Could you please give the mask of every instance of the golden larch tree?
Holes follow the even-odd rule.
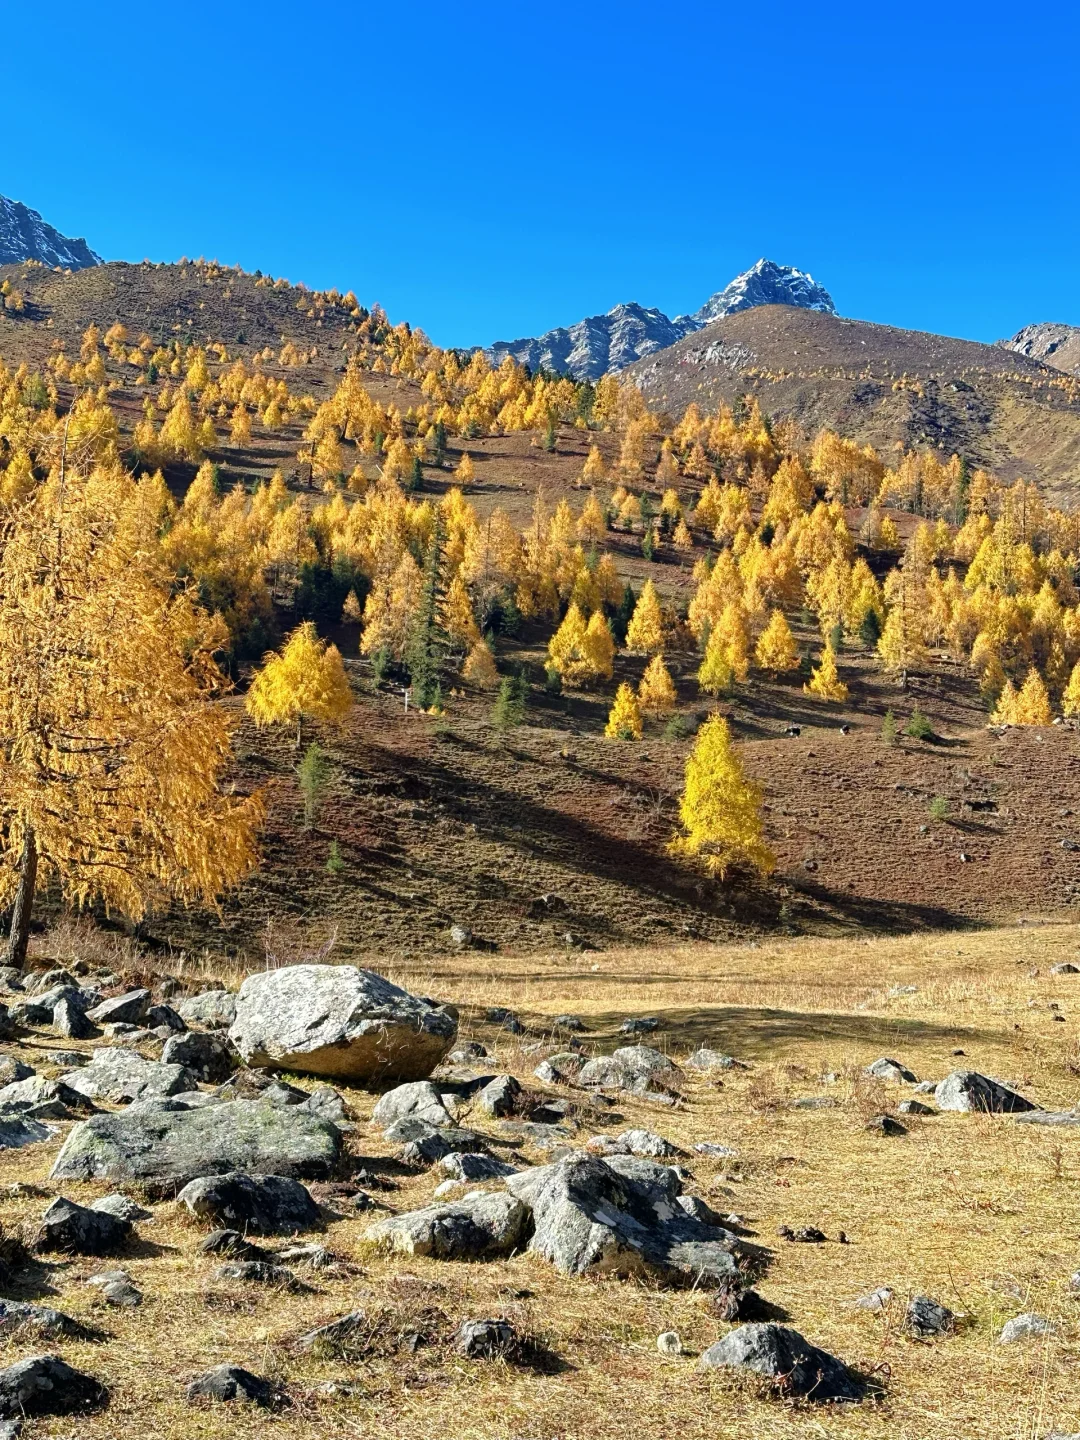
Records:
[[[643,714],[659,716],[669,714],[674,708],[677,698],[676,688],[662,655],[656,655],[650,661],[645,670],[638,688],[638,703]]]
[[[664,627],[662,609],[653,581],[649,578],[644,584],[627,628],[626,645],[630,653],[647,654],[660,654],[664,648]]]
[[[610,679],[612,675],[615,646],[608,621],[601,610],[597,608],[591,616],[586,631],[585,642],[585,653],[595,678],[602,679]]]
[[[714,630],[709,635],[701,665],[696,673],[698,684],[703,691],[717,696],[730,690],[736,680],[731,662],[728,646],[722,634]]]
[[[836,655],[831,643],[826,643],[818,666],[812,672],[810,681],[803,687],[805,691],[825,701],[842,702],[848,698],[848,687],[840,680],[836,663]]]
[[[500,684],[500,678],[494,656],[489,645],[482,637],[478,637],[467,655],[462,671],[463,677],[472,684],[482,689],[494,689]]]
[[[1080,716],[1080,661],[1077,661],[1072,670],[1069,679],[1062,696],[1062,706],[1063,714],[1068,717]]]
[[[759,637],[755,651],[756,664],[761,668],[776,673],[791,671],[799,667],[799,659],[790,627],[782,611],[777,608],[772,611],[769,621]]]
[[[633,688],[625,682],[618,687],[609,715],[604,734],[609,738],[624,740],[639,740],[642,735],[642,721],[641,712]]]
[[[744,776],[740,761],[734,751],[727,721],[719,715],[712,715],[699,732],[686,766],[685,785],[679,811],[683,832],[670,842],[670,852],[696,860],[711,874],[722,879],[731,865],[746,864],[767,875],[776,863],[764,841],[760,789]]]
[[[254,678],[246,698],[246,709],[258,727],[296,722],[296,750],[301,747],[303,718],[326,723],[341,723],[351,707],[352,693],[337,646],[320,641],[313,623],[305,622],[295,630],[279,653],[268,652],[262,669]]]
[[[1046,726],[1052,723],[1052,711],[1046,687],[1036,667],[1032,666],[1029,670],[1024,682],[1016,698],[1014,723],[1019,725]]]
[[[154,543],[133,519],[140,503],[138,486],[118,467],[97,467],[87,477],[66,471],[62,465],[6,523],[0,541],[0,901],[12,909],[7,963],[24,964],[35,891],[55,884],[68,902],[81,905],[97,901],[136,920],[168,897],[205,904],[242,879],[257,862],[256,832],[264,814],[261,798],[226,796],[221,783],[232,758],[230,717],[216,699],[228,686],[213,657],[227,642],[227,633],[164,568]]]

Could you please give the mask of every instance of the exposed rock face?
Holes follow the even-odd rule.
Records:
[[[1051,322],[1043,322],[1026,326],[1010,339],[998,342],[1003,348],[1041,361],[1069,373],[1080,374],[1080,326]]]
[[[102,264],[101,257],[91,250],[82,238],[74,239],[66,237],[46,222],[38,212],[17,201],[0,196],[0,264],[8,264],[33,259],[52,267],[58,266],[77,270]]]
[[[731,1332],[704,1352],[700,1364],[704,1369],[731,1368],[750,1371],[771,1381],[784,1394],[817,1401],[856,1401],[863,1398],[866,1387],[840,1360],[806,1341],[795,1329],[774,1324],[746,1324]]]
[[[806,273],[763,259],[712,296],[696,313],[670,318],[661,311],[634,303],[620,303],[605,314],[588,317],[568,327],[556,328],[538,337],[496,342],[486,352],[493,364],[499,364],[508,355],[535,371],[539,368],[572,375],[576,380],[597,379],[608,372],[617,372],[637,360],[664,349],[716,319],[754,306],[785,304],[836,314],[831,296]]]
[[[166,1111],[137,1105],[119,1114],[98,1115],[72,1129],[52,1169],[53,1179],[137,1179],[176,1189],[201,1176],[224,1174],[237,1171],[317,1178],[327,1176],[339,1162],[343,1139],[335,1126],[298,1106],[276,1106],[256,1101],[234,1101],[191,1110]]]
[[[999,1113],[1030,1112],[1037,1108],[1033,1103],[1000,1082],[973,1071],[958,1070],[953,1072],[936,1086],[935,1099],[940,1109],[947,1111]]]
[[[671,1285],[731,1284],[741,1278],[732,1251],[738,1243],[730,1233],[701,1223],[677,1205],[678,1177],[667,1167],[628,1156],[607,1162],[589,1156],[571,1155],[554,1165],[508,1178],[507,1188],[532,1208],[535,1230],[529,1247],[565,1274],[606,1274],[641,1277]],[[619,1161],[633,1164],[633,1176],[619,1173],[614,1167]],[[662,1175],[663,1184],[652,1183]]]
[[[237,1014],[229,1038],[248,1066],[275,1067],[361,1082],[397,1079],[404,1081],[426,1078],[451,1047],[457,1032],[456,1020],[442,1008],[411,995],[375,973],[350,966],[301,965],[248,976],[237,996]]]
[[[182,1189],[178,1197],[196,1217],[209,1220],[217,1226],[264,1234],[291,1234],[317,1227],[320,1223],[320,1210],[307,1189],[297,1181],[283,1176],[256,1176],[234,1173],[222,1176],[202,1177],[191,1182]]]
[[[519,1247],[527,1228],[528,1210],[520,1200],[507,1193],[495,1193],[453,1204],[430,1207],[393,1216],[378,1222],[367,1230],[365,1238],[394,1252],[450,1260],[479,1259],[508,1254]]]

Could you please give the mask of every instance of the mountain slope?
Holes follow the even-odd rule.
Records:
[[[1080,327],[1059,323],[1045,322],[1026,326],[1009,340],[998,342],[1002,348],[1042,361],[1053,367],[1080,376]]]
[[[1037,360],[1004,348],[852,320],[788,305],[756,307],[723,318],[626,370],[654,408],[679,414],[691,400],[709,408],[747,394],[756,395],[764,411],[777,419],[789,417],[810,434],[826,426],[885,452],[897,442],[959,452],[974,465],[986,465],[1004,477],[1020,476],[1039,481],[1059,502],[1074,503],[1080,494],[1080,382]]]
[[[40,214],[23,204],[0,195],[0,264],[16,263],[33,259],[51,267],[55,266],[75,270],[101,265],[101,258],[89,248],[85,240],[66,237],[45,221]]]
[[[495,342],[486,352],[495,365],[508,355],[535,370],[539,368],[572,375],[576,380],[597,379],[605,373],[618,372],[634,362],[666,348],[718,318],[760,305],[783,304],[836,313],[829,293],[804,272],[763,259],[711,296],[697,312],[671,319],[660,310],[623,302],[605,314],[589,317],[569,327],[560,327],[537,337]]]

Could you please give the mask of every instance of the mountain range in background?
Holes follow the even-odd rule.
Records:
[[[645,308],[636,303],[620,303],[605,314],[588,317],[571,326],[555,328],[538,337],[496,342],[485,352],[496,365],[508,355],[531,368],[571,374],[576,380],[595,380],[667,347],[720,318],[756,306],[782,304],[835,314],[835,306],[829,293],[806,273],[763,258],[708,299],[695,313],[671,318],[656,308]]]
[[[23,204],[0,195],[0,264],[16,263],[33,260],[49,266],[77,270],[102,264],[101,257],[91,250],[84,239],[66,237],[45,221],[39,213]]]

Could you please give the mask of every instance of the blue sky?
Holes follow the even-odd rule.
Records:
[[[24,5],[5,14],[2,110],[8,142],[0,159],[0,193],[24,201],[110,259],[212,257],[320,286],[348,287],[449,346],[535,333],[631,299],[675,313],[690,310],[762,255],[811,271],[846,315],[991,341],[1037,319],[1080,323],[1080,11],[1055,3],[1036,11],[990,3],[829,4],[583,3],[348,4],[345,0],[174,7],[115,0],[103,10],[56,0],[46,15]]]

